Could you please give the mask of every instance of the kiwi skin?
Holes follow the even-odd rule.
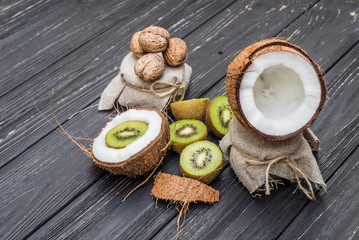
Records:
[[[172,103],[170,105],[172,113],[176,119],[176,120],[189,119],[195,119],[203,122],[205,120],[206,112],[207,107],[209,103],[209,98],[205,98],[201,99],[193,99]]]
[[[186,143],[176,143],[172,142],[171,149],[176,152],[180,154],[186,146],[187,146],[192,143],[203,140],[206,140],[207,136],[207,129],[206,132],[201,138],[199,138],[196,140],[192,142]]]
[[[212,182],[220,173],[223,165],[223,161],[215,170],[209,173],[204,176],[198,177],[200,176],[195,176],[190,174],[183,169],[181,165],[180,166],[182,175],[185,177],[186,177],[198,180],[202,182],[203,183],[208,184]]]
[[[217,131],[217,130],[213,124],[210,117],[210,112],[209,114],[210,107],[213,102],[213,101],[208,105],[206,113],[206,122],[208,127],[214,135],[220,138],[223,138],[224,136],[223,134]]]

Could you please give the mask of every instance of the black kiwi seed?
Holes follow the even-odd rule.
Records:
[[[107,133],[105,137],[106,144],[110,147],[115,148],[123,148],[127,146],[129,144],[135,141],[144,135],[147,130],[148,126],[146,123],[139,121],[128,121],[120,124],[114,127],[109,131]]]
[[[230,107],[228,106],[230,105],[224,105],[226,106],[221,106],[219,109],[219,115],[220,123],[224,128],[228,128],[229,127],[229,123],[231,119],[228,119],[230,120],[224,122],[223,115],[221,114],[225,111],[231,111]]]
[[[212,158],[211,149],[207,148],[201,148],[192,153],[192,157],[190,161],[192,162],[193,167],[194,167],[198,169],[204,169],[206,167],[206,163],[211,161]],[[206,158],[203,163],[203,165],[199,166],[197,162],[197,156],[205,151],[206,157]]]
[[[175,133],[176,133],[176,135],[180,137],[187,138],[191,137],[197,134],[197,132],[198,132],[196,127],[191,124],[186,124],[177,129]],[[182,134],[182,131],[187,128],[190,128],[191,129],[191,133],[187,134]]]
[[[125,128],[119,131],[114,132],[113,135],[115,137],[119,140],[130,140],[136,138],[140,135],[141,132],[135,128]],[[132,135],[122,136],[121,134],[124,132],[132,132]]]

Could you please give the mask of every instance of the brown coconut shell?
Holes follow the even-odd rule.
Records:
[[[281,141],[293,137],[307,129],[315,121],[325,104],[327,91],[323,74],[320,68],[306,52],[299,47],[286,41],[279,39],[268,39],[253,44],[242,51],[228,67],[226,78],[226,93],[232,110],[235,116],[243,126],[255,134],[266,140],[275,141]],[[243,77],[253,60],[254,60],[259,56],[266,53],[276,51],[287,51],[298,55],[304,58],[307,62],[311,64],[317,75],[321,88],[321,99],[315,113],[309,121],[303,126],[294,132],[284,135],[269,135],[262,132],[257,129],[248,121],[241,108],[239,95],[239,91]]]
[[[97,159],[92,155],[93,160],[99,167],[108,171],[113,174],[126,175],[130,177],[136,177],[146,175],[150,173],[155,167],[161,159],[166,153],[168,149],[170,139],[170,135],[168,121],[166,117],[162,113],[157,110],[153,109],[146,109],[144,110],[155,111],[161,116],[162,121],[162,125],[161,130],[158,136],[148,145],[142,150],[126,160],[118,163],[109,163],[101,161]]]
[[[158,199],[168,200],[172,201],[185,203],[196,202],[200,201],[207,203],[214,203],[219,201],[220,192],[205,184],[196,180],[192,179],[164,173],[159,172],[155,178],[154,185],[151,191],[151,195],[152,195]]]

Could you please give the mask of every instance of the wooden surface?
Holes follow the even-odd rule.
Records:
[[[149,194],[153,184],[151,180],[122,203],[123,197],[143,180],[111,175],[95,166],[73,143],[47,123],[34,107],[32,98],[46,117],[51,117],[50,103],[51,89],[55,91],[53,106],[60,122],[71,135],[82,136],[84,132],[95,138],[111,112],[98,112],[96,106],[102,91],[119,70],[122,59],[128,53],[131,34],[149,25],[158,25],[167,28],[172,36],[183,38],[187,43],[189,52],[188,63],[194,68],[186,98],[213,97],[224,94],[226,67],[243,48],[264,38],[281,37],[302,47],[324,70],[330,99],[312,129],[321,140],[322,147],[317,156],[319,167],[328,186],[327,191],[317,192],[317,200],[311,202],[288,182],[269,196],[253,199],[238,180],[226,161],[221,175],[210,185],[221,192],[220,202],[213,205],[191,204],[180,234],[180,239],[359,239],[359,175],[358,156],[359,134],[359,1],[317,1],[313,0],[295,1],[261,1],[257,0],[227,1],[186,0],[182,1],[109,0],[49,1],[19,1],[9,0],[0,2],[0,85],[1,89],[0,150],[0,239],[151,239],[172,239],[176,238],[177,210],[163,201],[156,203]],[[177,153],[169,152],[159,170],[168,173],[180,175]],[[210,134],[207,138],[217,144],[219,139]]]

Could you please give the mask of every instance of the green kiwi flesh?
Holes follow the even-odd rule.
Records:
[[[206,119],[211,121],[211,124],[209,124],[210,129],[214,132],[216,136],[222,137],[229,132],[229,124],[230,120],[234,117],[234,115],[229,105],[228,98],[227,96],[217,96],[211,103],[209,107],[209,119]]]
[[[184,176],[196,179],[207,184],[213,181],[218,175],[222,167],[223,158],[221,150],[219,149],[217,145],[209,141],[205,140],[206,141],[199,141],[191,144],[184,148],[181,154],[180,159],[180,163],[181,171]]]
[[[109,147],[116,148],[123,148],[138,139],[144,135],[148,128],[148,126],[146,123],[139,121],[128,121],[118,125],[113,128],[106,134],[105,139],[106,142]]]
[[[180,120],[173,123],[169,126],[172,140],[172,149],[180,154],[184,148],[188,145],[194,142],[206,139],[207,135],[207,129],[206,125],[202,122],[198,120],[190,119],[183,119],[185,120]]]

